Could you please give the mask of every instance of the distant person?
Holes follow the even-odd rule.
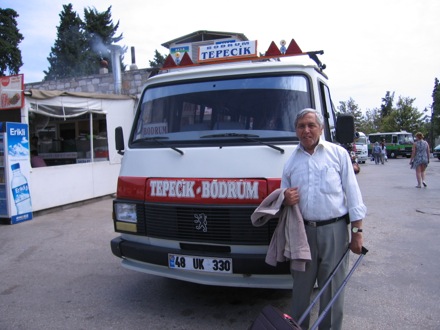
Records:
[[[380,162],[381,150],[380,146],[378,142],[375,142],[372,152],[376,166]]]
[[[430,153],[430,149],[428,143],[424,139],[424,135],[419,131],[416,135],[416,140],[413,145],[412,150],[411,158],[410,162],[411,168],[416,170],[416,174],[417,184],[416,188],[421,188],[422,183],[424,187],[428,187],[425,181],[425,171],[429,163]]]
[[[386,147],[384,142],[382,142],[380,148],[381,146],[381,151],[380,158],[381,164],[385,164],[384,163],[387,159],[387,154]]]
[[[33,149],[35,150],[31,150],[31,166],[34,168],[39,167],[43,167],[47,166],[46,162],[44,160],[40,155],[39,157],[37,150]]]

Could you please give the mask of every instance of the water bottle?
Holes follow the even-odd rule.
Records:
[[[30,192],[27,180],[20,170],[20,163],[16,163],[11,165],[12,173],[11,185],[12,193],[17,210],[17,214],[22,214],[27,213],[32,211],[31,199]]]

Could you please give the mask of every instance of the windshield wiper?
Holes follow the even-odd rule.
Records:
[[[282,154],[284,154],[285,150],[281,148],[272,144],[255,139],[259,137],[258,135],[248,134],[228,133],[221,133],[219,134],[215,134],[203,136],[200,138],[211,138],[232,137],[237,137],[243,139],[247,141],[259,143],[259,144],[268,146],[269,147],[279,151]]]
[[[149,137],[143,138],[133,141],[133,143],[146,142],[154,142],[157,144],[170,148],[175,151],[182,155],[184,155],[184,152],[176,147],[170,146],[159,140],[162,140],[169,139],[168,137],[158,136],[160,137],[155,136],[157,137]]]

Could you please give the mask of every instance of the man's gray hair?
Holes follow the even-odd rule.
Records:
[[[311,108],[305,108],[298,113],[294,123],[296,129],[299,120],[303,118],[306,115],[310,113],[315,114],[316,116],[317,121],[320,127],[323,128],[324,124],[324,120],[322,114],[316,110]]]

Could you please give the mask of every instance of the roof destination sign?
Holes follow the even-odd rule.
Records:
[[[215,61],[231,59],[247,57],[253,58],[257,57],[257,41],[255,40],[253,41],[238,41],[202,46],[199,47],[199,57],[198,61],[201,62]]]

